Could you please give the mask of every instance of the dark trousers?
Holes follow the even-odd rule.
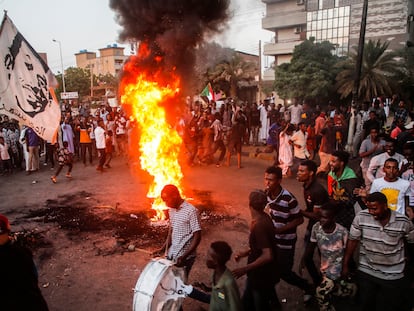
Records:
[[[218,163],[222,162],[224,158],[226,152],[226,148],[224,144],[223,140],[218,140],[213,143],[213,149],[211,153],[209,155],[213,156],[217,151],[218,150],[220,150],[220,153],[219,158],[217,162]]]
[[[62,170],[65,165],[68,166],[68,170],[67,172],[68,174],[72,172],[71,171],[73,167],[72,163],[66,163],[68,164],[60,165],[59,165],[57,170],[55,174],[56,178]]]
[[[81,151],[81,155],[83,163],[86,164],[86,151],[88,151],[89,159],[89,163],[92,164],[92,143],[80,143]]]
[[[179,267],[183,267],[183,268],[185,272],[187,280],[188,278],[188,277],[193,265],[194,265],[196,257],[194,256],[186,258],[182,263],[182,266]],[[172,258],[168,257],[167,258],[167,259],[172,260]]]
[[[320,271],[316,266],[313,259],[313,254],[309,254],[311,255],[304,257],[304,263],[307,270],[312,279],[313,283],[315,286],[319,285],[322,280],[321,276]],[[307,227],[304,239],[304,249],[307,249],[306,248],[310,242],[310,237],[311,233],[309,229]]]
[[[286,282],[290,284],[300,288],[306,292],[311,291],[311,286],[306,280],[302,278],[292,271],[294,258],[294,253],[295,253],[294,249],[285,249],[277,248],[277,262],[280,269],[280,278]]]
[[[242,298],[242,302],[245,310],[254,311],[262,311],[267,310],[271,311],[276,310],[281,310],[281,306],[276,293],[275,285],[263,288],[254,288],[250,283],[248,278],[247,278],[245,291]]]
[[[99,158],[98,168],[103,168],[104,163],[105,165],[106,155],[105,148],[101,149],[97,149]]]
[[[48,163],[49,160],[52,166],[50,167],[54,168],[55,160],[54,162],[55,150],[55,144],[47,143],[46,144],[46,148],[45,163]]]
[[[12,168],[11,159],[6,159],[8,160],[1,160],[2,164],[2,167],[5,172],[10,173],[12,172]]]
[[[196,138],[193,138],[186,143],[186,147],[188,152],[188,164],[193,166],[195,158],[198,152],[198,148],[199,146],[198,142]]]
[[[193,287],[193,290],[188,296],[194,299],[208,304],[210,303],[211,295],[202,291],[198,290],[197,288]]]
[[[359,305],[361,311],[386,311],[393,310],[406,311],[411,310],[411,305],[408,301],[407,297],[408,281],[404,278],[397,280],[384,280],[374,277],[362,272],[358,271],[359,297]]]
[[[112,152],[106,152],[106,158],[105,165],[108,166],[109,166],[112,159]]]

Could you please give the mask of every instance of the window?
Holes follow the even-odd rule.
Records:
[[[345,55],[348,51],[350,15],[350,6],[337,7],[329,9],[320,9],[323,4],[323,0],[318,0],[319,10],[307,14],[307,38],[314,37],[316,42],[326,40],[327,40],[336,45],[336,49],[335,53],[338,55]],[[335,0],[335,7],[340,1]]]

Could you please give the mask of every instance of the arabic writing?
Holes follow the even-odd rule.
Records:
[[[0,113],[1,115],[2,111],[6,114],[16,117],[17,119],[22,121],[27,125],[33,129],[36,133],[37,134],[42,137],[45,134],[46,128],[42,126],[35,126],[33,122],[31,120],[27,119],[27,114],[23,113],[17,109],[15,109],[12,107],[6,107],[4,103],[0,103]],[[1,97],[0,100],[1,102]]]

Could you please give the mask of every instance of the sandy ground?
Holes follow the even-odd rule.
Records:
[[[42,235],[50,243],[45,247],[35,250],[35,260],[39,270],[39,283],[51,310],[77,311],[88,310],[111,311],[132,309],[133,289],[142,270],[150,259],[147,251],[151,251],[160,241],[149,241],[144,249],[121,253],[100,252],[117,246],[117,240],[112,236],[98,232],[78,233],[69,231],[52,222],[44,223],[40,217],[25,218],[34,211],[44,209],[48,202],[57,200],[61,197],[75,195],[74,201],[79,202],[83,200],[99,213],[101,209],[106,211],[106,217],[110,217],[111,213],[124,214],[128,215],[142,211],[148,211],[150,206],[146,195],[149,178],[145,173],[132,174],[131,169],[122,158],[115,158],[112,168],[103,173],[98,173],[93,166],[85,166],[76,162],[73,171],[73,180],[66,179],[63,170],[56,185],[49,180],[52,172],[48,166],[42,166],[40,171],[28,176],[23,172],[15,172],[12,176],[0,177],[0,212],[6,214],[11,219],[13,231],[32,230]],[[185,195],[196,202],[197,191],[209,192],[215,211],[220,214],[229,216],[213,226],[203,225],[203,237],[198,251],[199,255],[190,275],[190,282],[201,281],[206,283],[210,281],[210,272],[205,265],[205,255],[210,243],[215,240],[227,240],[235,252],[246,248],[250,216],[247,204],[247,198],[250,191],[254,189],[263,188],[263,171],[273,162],[249,157],[245,148],[242,169],[237,169],[234,158],[232,167],[201,166],[190,168],[183,168]],[[303,310],[303,292],[282,282],[277,286],[279,298],[286,310]],[[286,179],[283,184],[292,191],[303,205],[301,185],[293,179]],[[209,306],[187,298],[184,302],[184,310],[207,310]],[[306,221],[299,229],[298,253],[302,254],[302,239]],[[241,292],[246,279],[242,278],[238,280]],[[232,259],[228,265],[233,268],[239,265]]]

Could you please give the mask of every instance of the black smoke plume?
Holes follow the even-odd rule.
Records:
[[[187,93],[185,82],[193,77],[193,69],[195,61],[195,49],[207,37],[223,30],[229,17],[229,0],[110,0],[110,6],[116,13],[116,20],[123,28],[120,34],[120,40],[124,42],[129,40],[148,43],[151,53],[148,58],[153,58],[158,55],[163,57],[163,65],[167,71],[173,69],[181,78],[183,91]]]

